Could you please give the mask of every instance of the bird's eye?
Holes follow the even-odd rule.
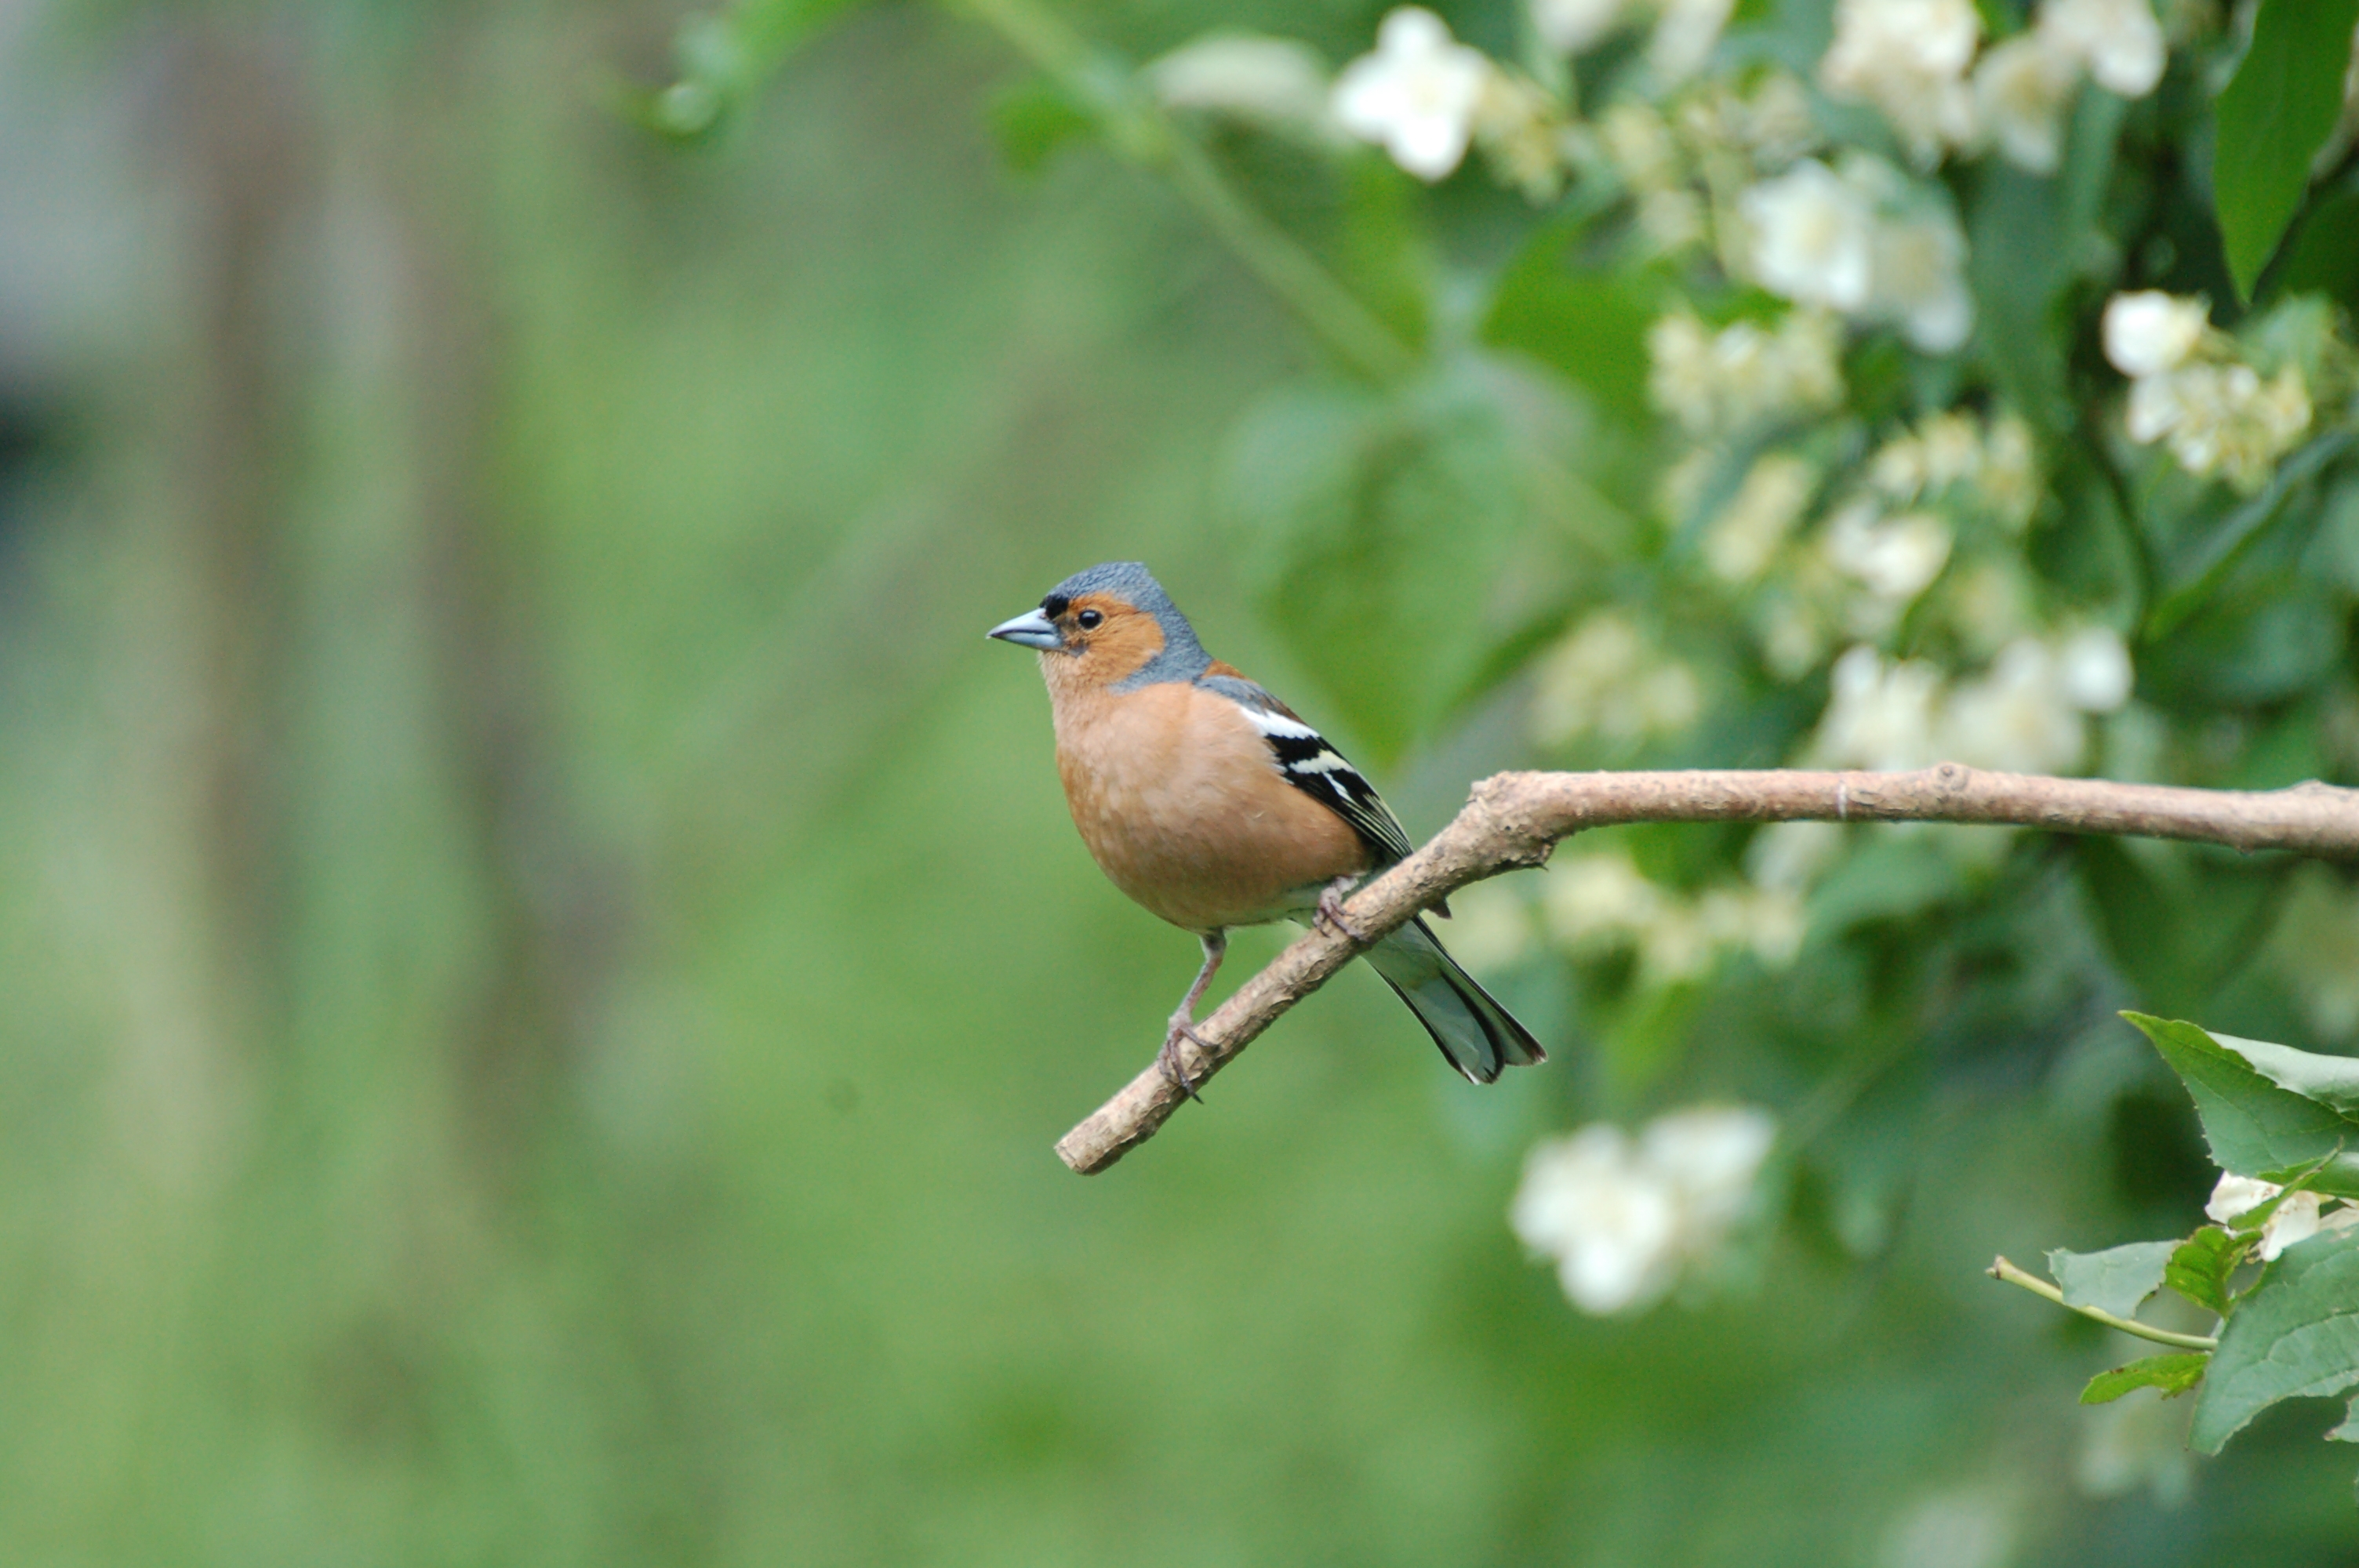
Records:
[[[1093,630],[1103,623],[1103,616],[1098,610],[1089,609],[1082,611],[1076,616],[1076,622],[1083,630]]]

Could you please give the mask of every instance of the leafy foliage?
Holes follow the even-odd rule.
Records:
[[[2156,1388],[2168,1399],[2196,1386],[2203,1378],[2211,1357],[2204,1353],[2176,1353],[2146,1357],[2093,1377],[2079,1397],[2082,1404],[2108,1403],[2141,1388]]]
[[[2299,207],[2310,182],[2312,161],[2343,111],[2344,76],[2359,0],[2267,0],[2257,8],[2250,47],[2219,100],[2215,184],[2220,226],[2238,289],[2247,297]]]
[[[2286,1398],[2332,1394],[2359,1382],[2359,1233],[2345,1231],[2297,1244],[2266,1269],[2260,1280],[2238,1297],[2209,1368],[2190,1440],[2201,1452],[2213,1453],[2262,1410]]]
[[[2062,1290],[2066,1306],[2093,1307],[2117,1316],[2128,1317],[2166,1281],[2166,1271],[2180,1242],[2132,1243],[2093,1254],[2076,1254],[2060,1249],[2048,1253],[2049,1270]]]
[[[2343,1110],[2351,1105],[2352,1060],[2211,1033],[2193,1024],[2127,1013],[2193,1094],[2223,1176],[2210,1212],[2223,1224],[2201,1227],[2183,1240],[2133,1244],[2086,1257],[2059,1250],[2049,1255],[2066,1305],[2126,1318],[2160,1284],[2223,1319],[2215,1349],[2150,1357],[2098,1376],[2082,1390],[2082,1403],[2105,1403],[2146,1385],[2173,1395],[2201,1385],[2190,1442],[2201,1452],[2213,1454],[2264,1410],[2288,1398],[2333,1394],[2359,1383],[2359,1206],[2340,1206],[2321,1216],[2319,1194],[2350,1195],[2344,1130]],[[2231,1286],[2239,1265],[2256,1251],[2264,1267],[2242,1290]],[[2328,1435],[2346,1438],[2349,1422]],[[2318,1151],[2289,1161],[2296,1148]]]

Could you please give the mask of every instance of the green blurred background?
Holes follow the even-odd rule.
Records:
[[[814,39],[741,121],[694,150],[662,145],[618,106],[669,70],[672,5],[16,4],[0,11],[0,1562],[15,1564],[1516,1564],[2349,1562],[2349,1466],[2296,1409],[2201,1467],[2181,1507],[2077,1480],[2099,1432],[2071,1393],[2119,1349],[1979,1273],[1994,1251],[2096,1246],[2186,1222],[2209,1183],[2184,1100],[2102,1017],[2124,1002],[2063,871],[2035,857],[1998,891],[2010,1000],[1886,1024],[1927,1053],[1845,1106],[1842,1190],[1806,1173],[1748,1290],[1612,1322],[1578,1317],[1503,1218],[1530,1140],[1590,1116],[1739,1094],[1793,1114],[1843,1074],[1813,1053],[1813,1013],[1873,990],[1873,946],[1732,981],[1682,1021],[1669,1074],[1601,1074],[1583,1049],[1586,993],[1560,966],[1504,976],[1560,1059],[1482,1091],[1455,1080],[1373,977],[1353,971],[1295,1012],[1158,1140],[1101,1179],[1067,1173],[1049,1143],[1146,1060],[1196,954],[1103,881],[1065,819],[1032,662],[981,637],[1069,571],[1107,557],[1149,560],[1217,652],[1320,714],[1212,518],[1213,477],[1238,413],[1314,351],[1164,187],[1087,152],[1013,172],[989,126],[1018,69],[994,38],[929,8],[866,10]],[[1415,836],[1446,821],[1471,778],[1534,758],[1497,704],[1474,708],[1378,773]],[[1248,13],[1234,5],[1145,0],[1074,18],[1143,57]],[[1341,59],[1366,46],[1379,6],[1254,8]],[[1242,937],[1241,973],[1281,938]]]

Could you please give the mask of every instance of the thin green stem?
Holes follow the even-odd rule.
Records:
[[[2022,1287],[2060,1306],[2123,1332],[2154,1342],[2184,1349],[2210,1351],[2217,1348],[2217,1338],[2160,1329],[2090,1306],[2077,1305],[2065,1301],[2060,1287],[2031,1275],[2000,1255],[1987,1272],[1994,1278]]]
[[[1397,379],[1415,369],[1419,355],[1299,243],[1245,200],[1193,139],[1181,131],[1139,87],[1131,70],[1093,46],[1037,0],[946,0],[950,5],[995,30],[1099,123],[1112,149],[1133,164],[1162,174],[1231,253],[1346,364],[1378,382]]]

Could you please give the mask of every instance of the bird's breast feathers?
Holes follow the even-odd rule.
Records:
[[[1374,864],[1370,849],[1347,817],[1303,790],[1274,746],[1269,719],[1214,688],[1172,681],[1119,694],[1067,692],[1055,703],[1059,766],[1076,826],[1093,856],[1115,885],[1161,918],[1198,932],[1265,922],[1309,908],[1323,883]]]

